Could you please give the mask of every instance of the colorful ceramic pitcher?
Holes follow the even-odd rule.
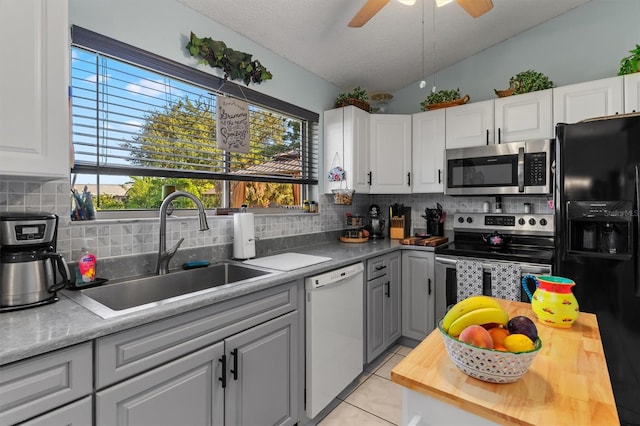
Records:
[[[571,289],[576,283],[568,278],[544,275],[539,276],[529,275],[525,275],[522,279],[522,285],[530,300],[531,300],[532,308],[537,317],[539,322],[551,326],[561,328],[569,328],[577,318],[579,314],[579,308],[578,303]],[[533,296],[527,286],[527,279],[533,279],[536,284],[536,289]]]

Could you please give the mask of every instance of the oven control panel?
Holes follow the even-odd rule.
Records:
[[[456,213],[454,216],[454,222],[453,227],[454,231],[478,231],[482,232],[497,231],[532,234],[539,235],[548,235],[552,236],[554,232],[554,216],[551,214],[537,214],[527,213],[505,214],[471,213]]]

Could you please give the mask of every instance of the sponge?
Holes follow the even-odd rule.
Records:
[[[205,260],[201,260],[199,261],[193,261],[187,262],[182,265],[182,269],[186,270],[191,269],[206,267],[210,265],[210,262]]]

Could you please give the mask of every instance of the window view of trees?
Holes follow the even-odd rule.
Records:
[[[225,152],[216,146],[215,95],[202,88],[89,52],[74,47],[72,68],[74,145],[76,153],[76,180],[93,178],[97,187],[97,210],[157,209],[162,202],[162,185],[173,185],[178,190],[191,192],[201,199],[207,208],[224,207],[239,207],[243,204],[253,207],[269,207],[301,204],[301,184],[277,181],[299,178],[302,172],[302,142],[303,121],[251,105],[249,105],[250,153]],[[192,201],[182,197],[173,201],[176,208],[193,208]],[[121,186],[122,191],[109,191],[105,182]],[[82,181],[78,186],[83,187],[87,182]],[[95,125],[95,132],[87,129]],[[101,169],[109,172],[99,175]],[[95,76],[95,69],[102,70]]]

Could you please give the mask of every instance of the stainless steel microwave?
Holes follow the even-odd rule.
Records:
[[[524,194],[550,194],[553,187],[551,173],[551,164],[553,160],[553,140],[546,139],[525,141],[456,149],[446,149],[445,154],[445,195],[491,195]]]

